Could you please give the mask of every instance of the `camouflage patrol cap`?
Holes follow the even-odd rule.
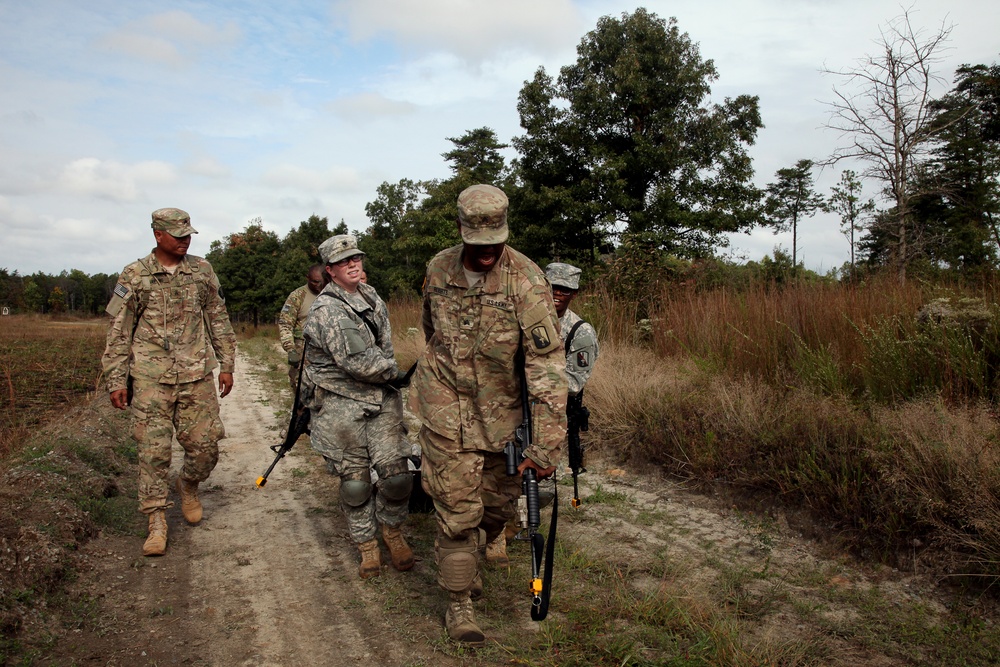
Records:
[[[319,246],[319,250],[321,257],[326,264],[330,264],[358,255],[365,256],[364,252],[358,249],[357,240],[353,235],[336,235],[326,240]]]
[[[551,284],[574,290],[579,290],[579,280],[582,270],[574,266],[564,263],[555,262],[548,264],[545,268],[545,272],[548,279]]]
[[[151,227],[155,230],[164,231],[175,237],[183,237],[195,233],[199,233],[190,225],[190,217],[188,213],[178,208],[162,208],[152,212],[152,222]]]
[[[508,199],[502,190],[490,185],[481,184],[468,187],[458,196],[458,208],[461,234],[464,242],[474,245],[489,245],[506,242],[508,236],[507,214],[508,206]]]

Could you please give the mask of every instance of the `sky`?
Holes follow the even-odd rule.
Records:
[[[0,268],[27,274],[79,269],[87,273],[114,273],[153,247],[150,212],[165,206],[187,210],[197,231],[190,252],[204,256],[211,242],[243,229],[254,218],[280,237],[314,214],[361,232],[369,225],[364,211],[380,183],[450,177],[443,154],[454,146],[448,140],[485,125],[503,142],[522,134],[516,109],[518,91],[540,66],[553,76],[576,59],[576,47],[602,16],[620,16],[642,6],[664,19],[672,18],[719,70],[710,101],[746,94],[759,96],[764,126],[751,150],[759,187],[775,180],[775,172],[804,158],[819,160],[829,156],[843,138],[826,128],[834,87],[844,83],[821,71],[853,68],[863,56],[877,52],[881,27],[907,9],[913,26],[930,34],[947,25],[953,30],[936,68],[940,94],[950,89],[958,65],[1000,61],[1000,3],[995,0],[913,0],[911,5],[882,0],[656,0],[640,4],[615,0],[287,0],[180,1],[114,0],[0,0]],[[849,260],[850,249],[835,215],[821,214],[800,223],[798,255],[808,268],[825,273]],[[733,236],[727,254],[738,260],[758,260],[778,246],[791,251],[791,234],[762,229]],[[843,164],[815,172],[817,190],[827,195],[844,168],[862,168]],[[866,182],[865,197],[878,197],[878,185]]]

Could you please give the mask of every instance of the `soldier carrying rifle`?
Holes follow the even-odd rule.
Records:
[[[551,285],[554,302],[560,325],[560,335],[565,353],[565,367],[568,383],[568,394],[567,409],[570,465],[574,474],[574,506],[579,503],[576,488],[576,477],[582,469],[582,447],[579,441],[579,431],[588,429],[587,417],[589,413],[582,403],[584,388],[591,374],[599,352],[598,340],[595,328],[569,308],[580,287],[581,269],[569,264],[556,262],[546,265],[545,272]],[[488,562],[505,567],[509,562],[506,550],[507,535],[502,533],[487,545],[486,558]],[[541,491],[543,506],[551,502],[552,492],[543,487]],[[507,531],[511,536],[515,531]]]

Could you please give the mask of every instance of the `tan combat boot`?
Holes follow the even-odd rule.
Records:
[[[149,533],[143,547],[143,556],[161,556],[165,554],[167,539],[167,524],[164,510],[158,509],[149,514],[148,529]]]
[[[476,621],[472,601],[467,593],[449,593],[450,601],[445,616],[445,624],[449,637],[454,641],[472,647],[480,647],[485,645],[485,636]]]
[[[493,541],[487,544],[485,554],[486,561],[491,564],[501,567],[509,567],[510,561],[506,549],[506,536],[502,531]]]
[[[382,524],[382,535],[390,554],[393,567],[398,571],[405,571],[410,570],[413,566],[415,561],[413,553],[411,549],[405,540],[399,527],[393,527]]]
[[[381,566],[380,551],[377,539],[373,539],[358,545],[362,560],[359,569],[359,576],[363,579],[381,575]]]
[[[191,524],[198,524],[202,519],[203,513],[203,509],[197,494],[198,482],[188,482],[179,477],[177,479],[177,489],[180,496],[182,513],[186,521]]]

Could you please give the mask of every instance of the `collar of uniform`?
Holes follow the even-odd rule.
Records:
[[[327,291],[343,300],[355,310],[360,311],[368,310],[373,308],[364,291],[366,289],[370,290],[374,292],[374,288],[363,283],[359,284],[356,292],[349,292],[336,283],[331,281],[322,291]]]
[[[153,274],[169,274],[169,272],[160,262],[156,256],[155,249],[147,257],[143,262]],[[174,274],[181,273],[191,273],[191,267],[186,254],[175,268]]]

